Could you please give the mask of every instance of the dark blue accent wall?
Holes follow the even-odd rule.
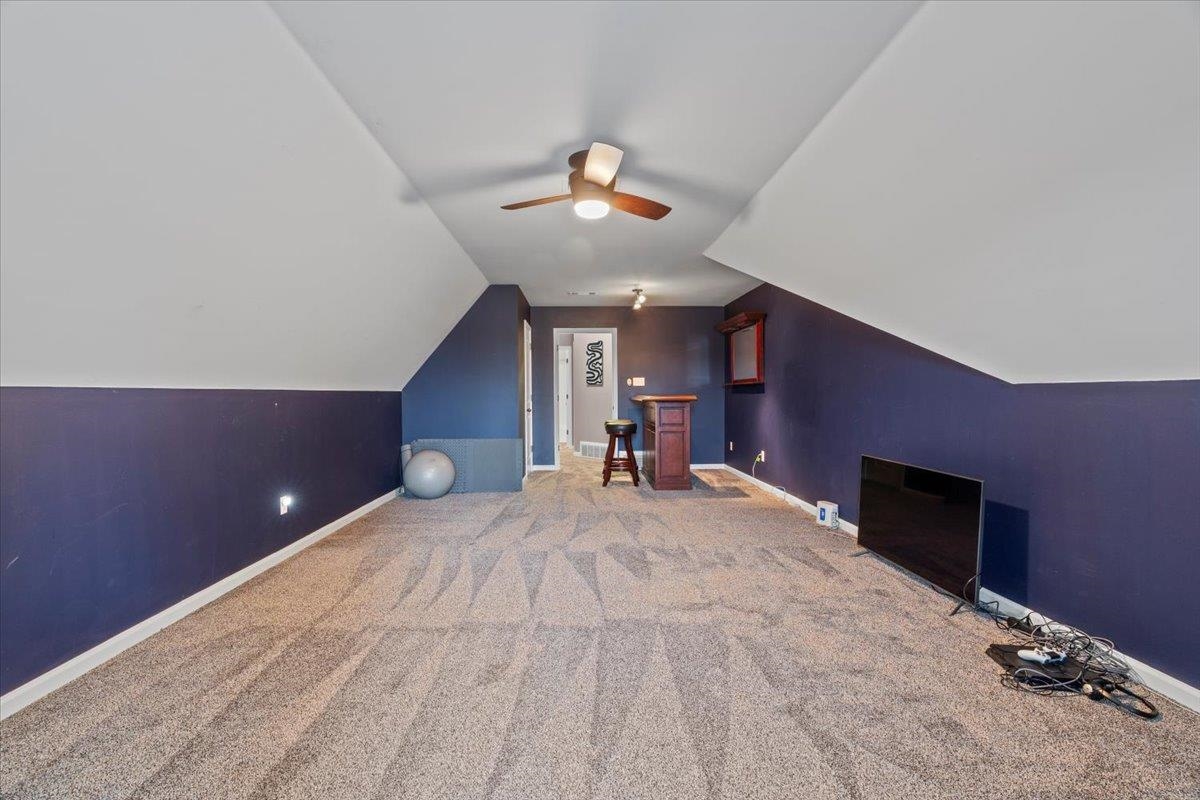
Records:
[[[0,392],[0,691],[6,692],[118,633],[396,488],[401,430],[401,392],[29,388],[4,388]],[[278,514],[278,496],[287,493],[296,497],[290,514]]]
[[[553,465],[556,434],[554,427],[554,381],[555,355],[554,328],[595,328],[610,327],[618,329],[617,351],[619,414],[641,422],[641,408],[629,398],[637,394],[672,393],[695,393],[700,397],[693,407],[692,463],[722,463],[724,391],[723,338],[714,328],[724,319],[721,307],[678,307],[649,305],[636,312],[630,307],[534,307],[530,313],[533,336],[534,464]],[[633,375],[646,377],[646,387],[627,387],[624,380]],[[641,448],[641,430],[635,437],[635,447]]]
[[[1124,652],[1194,685],[1200,685],[1200,592],[1196,591],[1200,546],[1200,381],[1010,385],[773,286],[763,285],[726,306],[726,316],[749,310],[765,311],[766,385],[726,390],[725,436],[736,443],[725,463],[748,473],[756,451],[767,449],[767,462],[756,469],[759,477],[809,501],[834,500],[847,520],[858,520],[859,455],[868,453],[985,480],[984,586],[1053,617],[1113,639]]]
[[[523,347],[521,322],[523,295],[515,285],[492,285],[487,288],[434,351],[404,388],[404,437],[407,442],[419,438],[521,438],[521,351]]]

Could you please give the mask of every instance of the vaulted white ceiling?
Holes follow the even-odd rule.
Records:
[[[764,279],[1001,378],[1016,382],[1200,378],[1200,4],[1136,3],[833,3],[160,3],[0,3],[0,384],[400,389],[488,282],[519,283],[534,304],[623,304],[638,284],[659,304],[723,303]],[[626,148],[620,187],[675,207],[660,223],[617,214],[596,223],[576,219],[567,203],[505,213],[500,204],[564,191],[567,155],[596,139]]]
[[[624,304],[639,284],[657,304],[723,304],[759,282],[713,262],[701,254],[848,88],[918,6],[917,2],[732,3],[447,3],[273,2],[272,5],[417,188],[405,202],[426,201],[493,283],[519,283],[533,304]],[[567,156],[597,139],[627,150],[619,176],[621,189],[672,205],[673,212],[659,223],[615,213],[600,221],[579,220],[567,202],[508,213],[502,204],[566,192]]]
[[[710,257],[1012,383],[1200,378],[1200,4],[1190,2],[971,3],[928,3],[919,12],[707,252]]]
[[[485,278],[265,3],[49,3],[0,5],[0,382],[7,385],[354,389],[400,389],[486,286]]]

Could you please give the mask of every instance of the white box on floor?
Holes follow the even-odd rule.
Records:
[[[819,501],[817,504],[817,513],[816,517],[818,524],[834,529],[839,529],[838,504],[827,501]]]

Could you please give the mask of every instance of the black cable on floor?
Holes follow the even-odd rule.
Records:
[[[982,602],[968,598],[968,588],[981,577],[977,573],[964,584],[961,600],[978,612],[991,618],[998,628],[1019,644],[1027,645],[1027,649],[1042,648],[1062,652],[1066,657],[1059,668],[1047,669],[1034,662],[1004,662],[1008,671],[1003,681],[1006,686],[1043,695],[1066,693],[1082,694],[1096,700],[1109,702],[1125,712],[1149,720],[1157,719],[1162,715],[1143,691],[1144,685],[1130,665],[1116,653],[1114,643],[1108,639],[1092,635],[1070,625],[1047,620],[1040,615],[1037,621],[1031,611],[1019,619],[1000,613],[998,600]],[[1013,651],[1012,646],[993,645],[1002,656]]]

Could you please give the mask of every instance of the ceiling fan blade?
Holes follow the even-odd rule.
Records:
[[[553,196],[501,206],[503,210],[515,210],[572,199],[570,194],[565,194]]]
[[[641,197],[621,192],[614,192],[612,198],[611,205],[617,209],[649,219],[656,220],[663,218],[670,212],[671,208],[660,203]]]
[[[594,142],[590,148],[584,165],[583,174],[586,180],[600,186],[608,186],[615,176],[623,156],[623,151],[613,146],[598,142]]]

